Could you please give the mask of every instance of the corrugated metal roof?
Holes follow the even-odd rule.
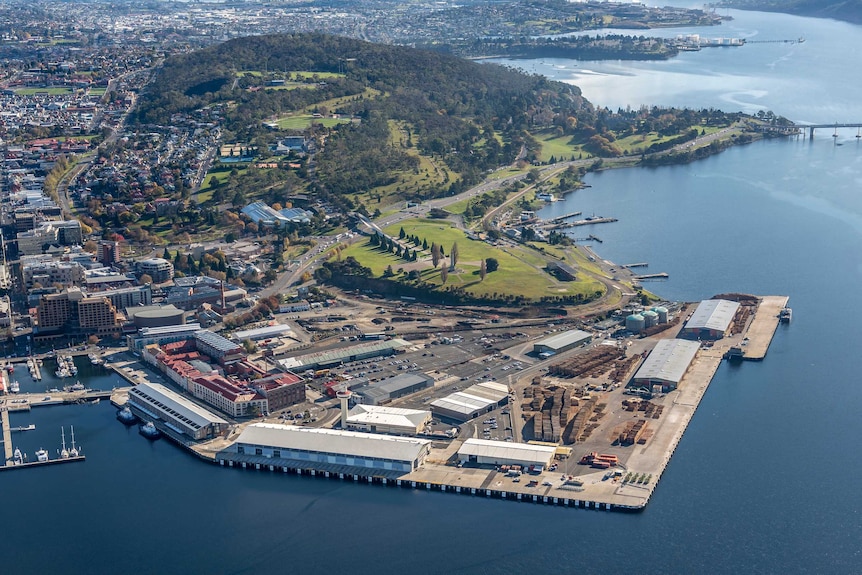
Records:
[[[571,330],[557,334],[541,340],[533,344],[536,346],[544,346],[553,349],[560,349],[569,345],[576,344],[584,339],[591,338],[592,334],[582,330]]]
[[[410,409],[358,404],[348,413],[348,424],[355,424],[378,425],[395,426],[409,428],[416,428],[427,420],[431,415],[429,411],[416,410]]]
[[[482,410],[498,403],[492,399],[487,398],[470,394],[465,391],[460,391],[434,401],[430,405],[439,409],[462,414],[466,416],[477,410]]]
[[[155,409],[167,409],[172,410],[182,418],[190,421],[193,427],[199,428],[212,424],[227,424],[228,422],[212,412],[185,398],[179,394],[162,385],[153,383],[142,383],[130,389],[130,401],[139,402],[151,411]],[[155,405],[146,399],[151,399],[163,405]]]
[[[411,346],[408,342],[402,339],[395,338],[391,340],[384,340],[324,351],[279,360],[280,364],[289,369],[302,369],[310,366],[327,365],[343,361],[348,361],[351,356],[367,353],[381,352],[400,349]]]
[[[686,324],[686,329],[708,329],[722,331],[726,331],[730,325],[739,307],[739,303],[726,300],[715,299],[713,300],[705,300],[700,303]]]
[[[634,379],[646,379],[663,381],[675,383],[679,383],[701,345],[697,342],[677,339],[660,340],[648,357],[635,374]]]
[[[482,398],[486,398],[495,402],[495,403],[504,400],[508,395],[508,386],[503,384],[498,383],[491,381],[485,381],[473,385],[466,389],[464,393]]]
[[[501,461],[518,461],[529,464],[547,465],[556,453],[556,447],[476,439],[472,438],[466,440],[463,445],[459,448],[458,453],[463,459],[469,456],[484,457]]]
[[[258,423],[247,426],[235,443],[256,446],[264,446],[357,457],[387,459],[398,461],[414,461],[430,444],[430,440],[367,433],[316,428],[306,428],[276,424]]]

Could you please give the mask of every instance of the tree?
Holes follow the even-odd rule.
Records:
[[[170,261],[172,258],[169,249],[166,247],[163,254],[163,259]]]
[[[257,351],[257,345],[253,341],[249,339],[245,339],[242,343],[243,348],[247,353],[251,354]]]
[[[432,263],[433,267],[437,267],[440,261],[441,257],[441,252],[440,248],[436,243],[432,243],[431,248]]]
[[[406,233],[403,227],[401,227],[399,233],[399,239],[403,240],[406,236]]]
[[[139,283],[142,285],[148,284],[152,284],[153,282],[153,278],[148,274],[142,274],[139,279]]]
[[[388,265],[386,269],[384,270],[383,277],[391,277],[395,274],[394,273],[393,269],[391,265],[392,264]]]
[[[99,341],[100,341],[99,337],[95,335],[91,335],[88,339],[88,344],[93,345],[98,345]]]
[[[482,260],[480,263],[480,268],[479,273],[481,282],[482,280],[483,282],[487,274],[487,264],[486,260]]]
[[[499,263],[497,259],[492,257],[490,257],[485,259],[486,270],[488,274],[495,271],[499,268]]]
[[[450,255],[451,269],[454,270],[457,264],[459,256],[458,246],[457,242],[454,242],[450,251]]]
[[[440,268],[440,275],[442,284],[444,285],[447,283],[448,275],[448,270],[446,266],[444,266]]]

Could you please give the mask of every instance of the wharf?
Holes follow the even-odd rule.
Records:
[[[779,323],[779,315],[781,311],[788,304],[789,296],[764,296],[759,303],[757,310],[747,332],[748,342],[743,348],[743,359],[757,361],[764,359]]]
[[[37,461],[14,464],[15,463],[8,463],[4,466],[0,466],[0,471],[6,471],[30,468],[35,467],[64,464],[69,463],[82,462],[86,459],[84,455],[80,455],[78,456],[65,458],[51,459],[44,461]]]
[[[33,407],[59,405],[92,402],[103,399],[109,399],[113,391],[92,390],[86,391],[30,393],[16,394],[7,397],[4,409],[11,411],[28,411]]]
[[[789,301],[786,296],[761,297],[753,318],[742,332],[717,341],[703,344],[676,389],[662,398],[662,418],[650,420],[652,434],[646,444],[637,444],[628,449],[617,469],[649,477],[648,482],[625,483],[608,478],[608,471],[573,465],[573,456],[558,463],[558,470],[525,476],[518,482],[489,466],[467,465],[458,468],[450,463],[461,442],[453,441],[445,447],[432,448],[432,454],[421,468],[405,475],[364,468],[305,462],[236,454],[226,451],[235,435],[193,445],[169,436],[199,457],[225,467],[250,469],[390,486],[446,492],[559,506],[635,512],[646,506],[726,353],[746,339],[764,354],[775,332],[779,311]],[[562,481],[560,474],[574,480]]]
[[[13,456],[13,450],[11,438],[11,431],[8,411],[4,408],[0,408],[0,422],[2,422],[2,433],[4,449],[4,466],[9,464],[12,460]]]

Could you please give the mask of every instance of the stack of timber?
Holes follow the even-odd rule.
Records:
[[[597,377],[608,371],[611,365],[620,360],[625,360],[625,351],[612,346],[600,346],[558,364],[550,365],[549,370],[550,375],[566,377]]]

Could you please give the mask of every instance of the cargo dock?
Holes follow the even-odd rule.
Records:
[[[558,460],[552,468],[538,470],[535,475],[524,475],[524,482],[510,476],[502,468],[491,465],[455,465],[455,455],[463,443],[463,438],[449,441],[434,441],[430,455],[420,467],[409,473],[331,463],[318,463],[231,452],[227,450],[238,434],[236,430],[228,436],[207,442],[194,444],[177,437],[168,436],[202,459],[224,467],[266,471],[396,487],[429,490],[560,506],[634,512],[642,510],[648,503],[723,358],[731,348],[744,348],[748,359],[763,359],[777,328],[779,311],[785,307],[789,298],[785,296],[767,296],[758,299],[744,326],[720,339],[702,342],[676,388],[660,395],[661,417],[633,414],[633,421],[648,420],[650,430],[647,440],[625,445],[611,443],[606,429],[586,443],[578,442],[563,448],[574,453]],[[600,466],[578,465],[579,457],[603,441],[612,456],[619,456],[619,463],[607,469]],[[612,398],[603,392],[599,397],[601,402],[612,403],[623,397],[618,390]],[[623,480],[622,475],[637,475],[637,480]],[[675,333],[668,333],[658,339],[674,339]],[[518,408],[513,406],[511,414],[517,414]]]

